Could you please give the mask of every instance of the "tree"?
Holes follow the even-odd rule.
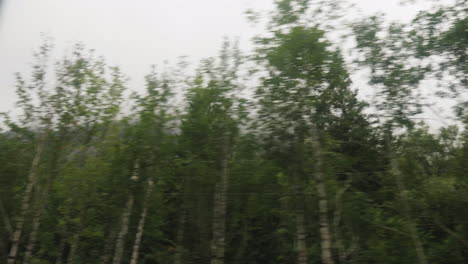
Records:
[[[364,105],[358,103],[353,93],[349,89],[350,80],[338,51],[327,50],[330,44],[324,40],[324,32],[314,27],[295,26],[286,32],[275,32],[275,37],[261,40],[263,45],[260,51],[260,56],[267,66],[268,75],[263,81],[263,85],[258,88],[257,93],[261,107],[259,116],[263,119],[264,133],[272,140],[268,144],[290,178],[292,184],[296,186],[295,192],[301,194],[307,189],[300,188],[312,180],[316,188],[319,211],[319,220],[323,263],[333,263],[329,214],[329,199],[326,185],[332,178],[323,174],[331,169],[325,167],[323,145],[331,135],[337,135],[339,127],[346,129],[352,128],[349,121],[355,119],[364,121],[364,116],[360,113]],[[296,199],[296,227],[298,263],[307,263],[303,219],[304,219],[301,198]],[[346,136],[342,134],[336,138]]]
[[[379,89],[378,94],[381,100],[377,105],[379,109],[383,110],[387,118],[386,129],[390,168],[395,180],[401,203],[401,212],[407,223],[407,227],[410,234],[419,263],[428,263],[428,259],[409,200],[405,177],[400,168],[400,162],[399,156],[403,155],[398,150],[398,138],[395,134],[395,130],[403,128],[409,133],[414,130],[415,124],[412,120],[416,114],[422,113],[423,104],[418,94],[421,94],[420,83],[431,76],[439,76],[443,79],[447,69],[453,72],[456,77],[466,75],[458,64],[464,60],[459,48],[463,49],[463,41],[459,41],[458,31],[463,23],[463,14],[466,10],[452,6],[437,8],[435,12],[431,11],[422,12],[408,25],[393,23],[386,26],[381,17],[373,16],[354,26],[354,31],[356,35],[357,49],[362,56],[361,65],[369,67],[371,71],[369,84]],[[448,17],[449,13],[456,16],[448,22],[450,28],[447,32],[443,29],[441,17]],[[446,88],[452,88],[465,82],[463,78],[455,78],[455,81]],[[427,59],[442,55],[442,60],[435,62]]]
[[[227,41],[222,49],[218,64],[212,59],[206,60],[199,71],[193,83],[194,87],[187,93],[188,101],[187,112],[181,124],[181,143],[187,154],[185,158],[189,160],[189,167],[193,174],[184,180],[188,185],[182,191],[191,195],[185,197],[183,208],[192,208],[199,207],[198,212],[189,211],[180,213],[183,220],[187,213],[190,218],[198,219],[196,230],[200,233],[200,237],[192,254],[199,254],[200,261],[209,261],[213,263],[224,263],[225,255],[227,204],[227,192],[229,188],[229,165],[234,148],[234,143],[237,136],[239,124],[243,115],[239,110],[239,101],[235,99],[237,84],[237,75],[240,59],[236,45],[231,49]],[[189,199],[195,200],[198,205],[190,205]],[[209,248],[206,242],[211,236],[211,242]],[[213,200],[208,196],[213,194]],[[212,222],[211,227],[206,224]],[[212,205],[212,209],[208,208]]]

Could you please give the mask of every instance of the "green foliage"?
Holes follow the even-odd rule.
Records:
[[[109,66],[81,44],[74,45],[72,52],[55,63],[54,71],[49,70],[51,45],[47,42],[38,49],[29,79],[16,74],[17,104],[22,114],[16,119],[3,114],[5,124],[0,133],[0,264],[7,257],[26,189],[36,149],[43,143],[44,149],[38,161],[38,179],[33,185],[31,203],[25,214],[25,228],[20,240],[18,263],[23,261],[36,224],[38,232],[29,263],[71,263],[110,263],[119,240],[124,246],[122,262],[129,263],[140,231],[139,263],[209,263],[213,258],[211,244],[219,195],[226,195],[224,263],[297,263],[298,214],[303,213],[307,263],[321,263],[322,246],[319,204],[326,200],[332,257],[335,263],[420,263],[414,237],[419,239],[429,263],[468,263],[468,177],[468,132],[455,124],[435,131],[424,123],[415,123],[412,118],[423,110],[419,90],[423,81],[438,77],[446,95],[462,97],[466,89],[466,0],[459,0],[456,5],[442,5],[420,13],[408,24],[388,23],[379,15],[352,24],[357,60],[351,64],[370,70],[369,83],[379,97],[377,102],[363,101],[352,88],[346,56],[328,36],[335,32],[325,26],[337,21],[319,20],[342,11],[335,1],[277,0],[265,36],[257,38],[257,45],[251,60],[260,76],[250,74],[249,65],[236,44],[225,40],[218,57],[203,60],[193,74],[169,67],[159,71],[154,65],[145,79],[145,90],[126,99],[126,78],[119,68]],[[377,123],[374,115],[365,114],[369,106],[383,111],[387,123]],[[467,123],[467,103],[461,102],[456,109],[460,121]],[[229,177],[224,192],[219,188],[226,171]],[[133,201],[126,226],[124,221],[129,201]],[[315,178],[320,159],[322,182]],[[319,183],[328,191],[320,198]],[[129,110],[121,108],[128,101],[131,105]],[[120,235],[126,227],[129,233]]]

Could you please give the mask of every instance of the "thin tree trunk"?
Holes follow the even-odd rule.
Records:
[[[411,216],[411,209],[406,196],[406,188],[401,178],[401,173],[399,169],[395,159],[392,158],[391,163],[391,170],[394,176],[396,181],[399,194],[402,204],[402,211],[405,218],[408,223],[408,227],[411,238],[413,242],[418,260],[419,264],[428,264],[426,255],[415,224],[413,219]]]
[[[227,201],[227,193],[229,176],[228,173],[228,144],[227,139],[224,144],[223,151],[222,163],[221,176],[220,180],[215,186],[214,207],[213,224],[212,228],[211,255],[211,264],[224,264],[225,244],[226,215]]]
[[[58,155],[57,158],[54,162],[53,169],[50,179],[49,178],[45,187],[42,191],[38,190],[39,196],[36,202],[36,205],[34,209],[32,229],[29,235],[28,243],[26,249],[25,255],[23,260],[23,264],[29,264],[37,239],[38,232],[41,222],[44,211],[47,205],[50,191],[51,191],[52,185],[56,177],[58,172],[57,166],[58,160]],[[62,145],[61,143],[57,151],[60,154],[62,151]]]
[[[121,263],[125,245],[125,239],[128,232],[131,213],[133,208],[134,200],[134,194],[130,190],[129,198],[127,202],[125,210],[122,216],[121,223],[121,227],[117,237],[113,259],[112,264],[119,264]],[[138,170],[139,166],[138,161],[135,161],[134,167],[132,175],[130,179],[136,182],[139,178],[138,174]]]
[[[44,206],[46,198],[46,194],[47,188],[45,188],[42,192],[38,190],[40,194],[38,198],[35,203],[36,203],[36,205],[34,211],[32,227],[32,229],[29,235],[28,243],[27,244],[25,254],[23,258],[23,264],[28,264],[30,263],[30,259],[37,239],[38,231],[40,224],[41,217],[44,210]]]
[[[39,165],[42,153],[44,149],[47,136],[46,130],[40,136],[39,141],[37,144],[30,171],[28,177],[28,183],[27,183],[21,206],[21,210],[19,215],[16,221],[15,230],[12,236],[12,242],[8,258],[7,264],[14,264],[16,261],[20,244],[20,241],[24,226],[26,215],[29,211],[33,189],[36,184],[39,172]]]
[[[315,165],[314,168],[315,183],[317,191],[318,198],[319,218],[320,229],[321,243],[321,256],[323,264],[333,264],[334,262],[332,255],[331,242],[330,230],[328,216],[328,200],[325,181],[324,182],[323,167],[323,163],[321,149],[321,145],[317,134],[317,130],[313,126],[311,139],[311,143],[313,150],[313,161]]]
[[[117,237],[114,255],[112,263],[115,264],[119,264],[121,263],[124,250],[125,242],[125,238],[128,232],[129,226],[129,222],[132,209],[133,208],[134,198],[133,194],[130,194],[129,198],[127,202],[125,211],[123,215],[122,214],[121,228],[119,233]]]
[[[136,232],[135,240],[132,252],[130,264],[137,264],[138,259],[139,255],[139,250],[143,234],[145,222],[147,214],[148,206],[148,202],[152,189],[153,185],[153,181],[149,178],[144,203],[143,208],[137,229],[137,234]]]
[[[298,184],[296,184],[296,189],[298,200],[301,199],[296,204],[297,208],[295,210],[296,239],[297,261],[298,264],[308,264],[308,260],[307,247],[306,239],[305,216],[304,205],[303,198],[304,200],[303,194],[300,193],[300,188]]]

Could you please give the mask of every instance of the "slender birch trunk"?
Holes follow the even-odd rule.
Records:
[[[133,248],[131,258],[130,264],[137,264],[138,259],[139,255],[139,250],[143,234],[145,222],[147,214],[148,208],[148,202],[153,186],[153,181],[149,178],[144,203],[143,208],[138,225]]]
[[[301,200],[296,203],[297,207],[295,211],[296,238],[297,264],[308,264],[308,258],[307,249],[306,236],[305,219],[305,215],[303,197],[298,197],[298,200]],[[300,189],[297,183],[296,188],[297,196],[303,196],[299,193]]]
[[[224,264],[225,244],[226,215],[227,201],[227,193],[229,176],[228,173],[228,143],[224,142],[223,152],[221,175],[220,181],[215,185],[214,208],[213,223],[212,230],[211,253],[211,264]]]
[[[133,208],[134,201],[134,197],[131,193],[127,202],[125,211],[123,215],[122,214],[121,228],[118,234],[116,242],[115,250],[112,263],[115,264],[120,264],[122,260],[123,253],[125,244],[125,238],[128,232],[130,216],[131,216],[131,212]]]
[[[42,191],[37,191],[41,193],[36,201],[36,205],[34,210],[32,226],[32,229],[29,235],[28,242],[26,248],[25,254],[23,258],[23,264],[28,264],[30,263],[30,259],[36,242],[42,214],[44,210],[44,205],[46,196],[46,192],[47,188],[43,188],[45,189]]]
[[[45,187],[42,191],[38,190],[39,196],[36,202],[36,205],[34,209],[32,229],[29,235],[28,242],[23,260],[23,264],[29,264],[34,248],[36,244],[39,228],[41,224],[42,216],[47,205],[50,192],[54,181],[57,175],[58,168],[58,157],[54,162],[54,168],[49,179],[48,179]],[[56,153],[62,153],[63,148],[61,143]]]
[[[401,178],[402,176],[395,159],[392,157],[391,164],[391,171],[395,178],[399,194],[402,204],[402,212],[405,218],[408,223],[408,227],[410,235],[414,245],[419,264],[428,264],[428,263],[424,248],[418,233],[417,228],[411,215],[411,209],[406,196],[406,187],[404,183]]]
[[[18,251],[20,245],[20,241],[24,226],[26,215],[29,211],[33,189],[36,184],[39,172],[39,165],[43,150],[44,150],[47,136],[47,132],[45,130],[40,136],[35,151],[30,171],[28,177],[28,183],[27,183],[21,206],[21,210],[19,215],[16,221],[15,230],[13,233],[11,247],[9,252],[7,264],[15,264],[17,259]]]
[[[323,264],[333,264],[334,262],[332,254],[331,241],[328,212],[328,199],[327,195],[326,186],[323,173],[323,163],[321,149],[321,145],[317,133],[318,133],[317,129],[313,126],[311,138],[311,143],[313,150],[313,160],[315,165],[314,168],[315,183],[317,191],[318,198],[319,218],[320,229],[321,243],[321,256]]]
[[[129,198],[127,202],[125,210],[122,216],[121,223],[121,227],[117,237],[113,259],[112,264],[119,264],[121,263],[125,245],[125,239],[128,232],[131,213],[133,208],[134,200],[134,196],[130,190]],[[132,175],[131,180],[138,181],[138,164],[136,161],[133,171]]]

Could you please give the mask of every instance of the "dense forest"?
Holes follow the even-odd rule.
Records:
[[[125,74],[117,67],[112,67],[82,44],[76,44],[71,52],[59,59],[51,57],[52,44],[46,40],[35,53],[30,76],[16,75],[17,115],[2,114],[0,139],[0,264],[72,264],[203,263],[220,264],[248,263],[343,264],[347,263],[442,264],[468,263],[468,15],[468,1],[458,0],[451,4],[436,3],[407,23],[390,22],[381,14],[342,22],[348,7],[336,1],[277,0],[263,33],[254,38],[254,51],[243,53],[235,42],[226,40],[217,57],[202,60],[194,71],[182,63],[175,66],[153,67],[145,78],[145,92],[131,92]],[[453,114],[453,120],[442,120],[440,129],[427,124],[427,114],[439,116],[430,101],[443,100]],[[376,96],[363,100],[352,86],[351,75],[359,70],[367,72],[367,87]],[[249,12],[250,18],[255,21],[255,12]]]

